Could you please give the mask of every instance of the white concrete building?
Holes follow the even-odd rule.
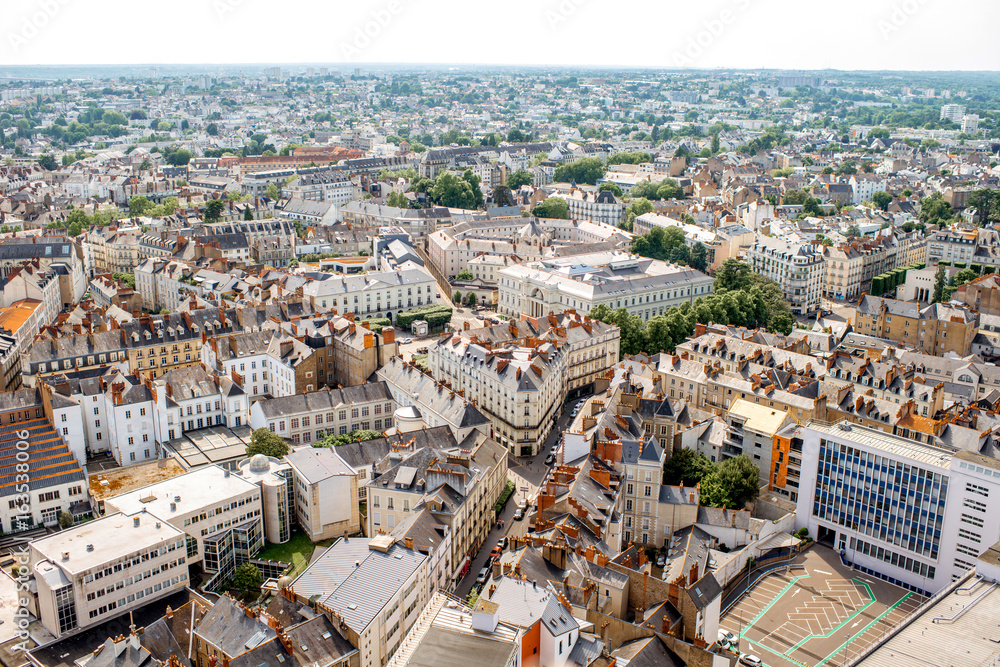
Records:
[[[184,532],[150,514],[138,510],[132,513],[117,513],[29,542],[29,565],[35,576],[39,616],[43,626],[56,637],[90,627],[182,589],[189,584]]]
[[[786,441],[790,456],[802,460],[796,515],[796,528],[807,527],[818,542],[830,541],[844,559],[860,570],[918,592],[936,593],[974,568],[978,555],[1000,538],[1000,514],[988,511],[994,498],[1000,494],[1000,460],[974,452],[939,447],[841,421],[835,425],[790,426],[778,433],[777,442]]]
[[[294,482],[295,513],[299,525],[313,542],[354,534],[360,530],[360,521],[357,472],[332,448],[301,447],[287,454],[285,460],[291,466]]]
[[[107,513],[120,512],[130,515],[143,513],[186,534],[186,555],[188,565],[200,563],[206,572],[224,577],[231,574],[236,566],[254,556],[264,545],[264,517],[260,486],[217,466],[209,466],[105,500]]]

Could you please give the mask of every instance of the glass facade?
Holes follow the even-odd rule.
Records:
[[[949,480],[945,475],[838,442],[821,439],[813,514],[818,518],[928,558],[937,559]]]
[[[60,633],[65,633],[77,627],[77,619],[72,586],[65,586],[55,592],[56,611],[60,630]]]

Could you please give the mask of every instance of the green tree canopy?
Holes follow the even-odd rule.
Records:
[[[215,199],[210,201],[206,204],[203,218],[204,222],[209,223],[218,222],[225,209],[225,202],[220,199]]]
[[[534,180],[531,172],[523,169],[519,169],[508,175],[506,185],[512,190],[517,190],[523,185],[532,185]]]
[[[251,442],[247,447],[246,453],[247,457],[251,457],[259,453],[268,456],[280,459],[288,453],[288,445],[282,437],[272,432],[267,427],[261,427],[253,431],[251,437]]]
[[[605,171],[603,162],[598,158],[581,158],[573,162],[561,166],[556,169],[554,176],[555,182],[567,182],[574,181],[579,184],[587,184],[594,185],[599,178],[604,175]]]
[[[551,218],[568,219],[568,204],[564,198],[552,196],[547,198],[535,206],[533,213],[536,217],[545,218]]]
[[[259,568],[251,562],[246,562],[239,565],[235,570],[233,577],[233,587],[240,591],[242,594],[246,595],[260,592],[260,587],[264,581],[263,576]]]
[[[703,454],[692,449],[682,448],[673,453],[664,466],[664,476],[663,483],[672,486],[678,486],[682,483],[686,486],[695,486],[714,470],[714,464]]]

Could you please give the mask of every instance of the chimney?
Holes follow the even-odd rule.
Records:
[[[406,549],[413,550],[413,538],[409,536],[407,536],[404,540],[404,544]]]

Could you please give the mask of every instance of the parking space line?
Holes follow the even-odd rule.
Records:
[[[850,644],[852,640],[859,638],[872,627],[912,595],[912,592],[907,592],[903,597],[880,614],[860,631],[857,635],[850,638],[828,655],[821,662],[816,663],[815,667],[821,667],[843,649]]]
[[[811,638],[828,638],[842,629],[845,625],[863,612],[863,611],[876,602],[875,596],[868,584],[860,582],[867,588],[870,598],[867,604],[858,609],[843,621],[834,627],[828,632],[822,635],[814,635],[813,637],[807,638],[801,641],[788,650],[788,654],[794,651]]]

